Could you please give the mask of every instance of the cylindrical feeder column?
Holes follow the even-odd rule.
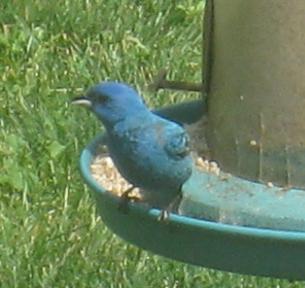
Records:
[[[265,182],[272,182],[277,185],[284,186],[305,187],[305,29],[305,1],[295,0],[257,0],[253,1],[237,0],[213,0],[212,30],[210,42],[209,76],[208,107],[209,124],[208,129],[208,140],[212,155],[223,170],[248,179]]]

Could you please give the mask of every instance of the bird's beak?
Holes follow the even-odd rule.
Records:
[[[91,101],[88,97],[84,96],[79,96],[81,97],[77,97],[73,99],[72,98],[71,104],[76,105],[82,105],[90,108],[92,106],[92,102]]]

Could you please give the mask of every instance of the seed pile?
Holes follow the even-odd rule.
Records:
[[[97,182],[107,190],[120,197],[124,191],[125,191],[132,186],[124,179],[116,168],[111,158],[107,154],[103,154],[96,157],[91,164],[91,171],[92,175]],[[139,188],[135,188],[131,193],[130,196],[141,199]]]

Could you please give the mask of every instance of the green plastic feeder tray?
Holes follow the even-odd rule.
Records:
[[[171,214],[168,221],[159,221],[160,210],[154,209],[148,209],[146,205],[139,203],[130,203],[128,212],[118,209],[120,199],[100,186],[91,175],[90,165],[96,154],[99,146],[105,143],[104,135],[100,135],[82,151],[80,163],[82,175],[89,186],[93,190],[99,212],[105,224],[115,233],[129,242],[160,255],[188,263],[221,270],[240,273],[291,279],[305,279],[305,217],[304,213],[305,201],[305,190],[285,190],[234,177],[225,180],[219,177],[196,171],[183,188],[183,199],[179,210],[186,216]],[[191,102],[162,109],[155,112],[165,117],[180,122],[189,124],[197,121],[202,115],[204,105],[202,101]]]

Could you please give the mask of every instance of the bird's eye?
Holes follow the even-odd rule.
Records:
[[[105,103],[106,101],[107,103],[108,97],[104,95],[99,95],[98,100],[100,103]]]
[[[104,95],[99,93],[100,94],[96,94],[92,95],[92,98],[95,103],[100,103],[102,104],[106,102],[108,97]]]

